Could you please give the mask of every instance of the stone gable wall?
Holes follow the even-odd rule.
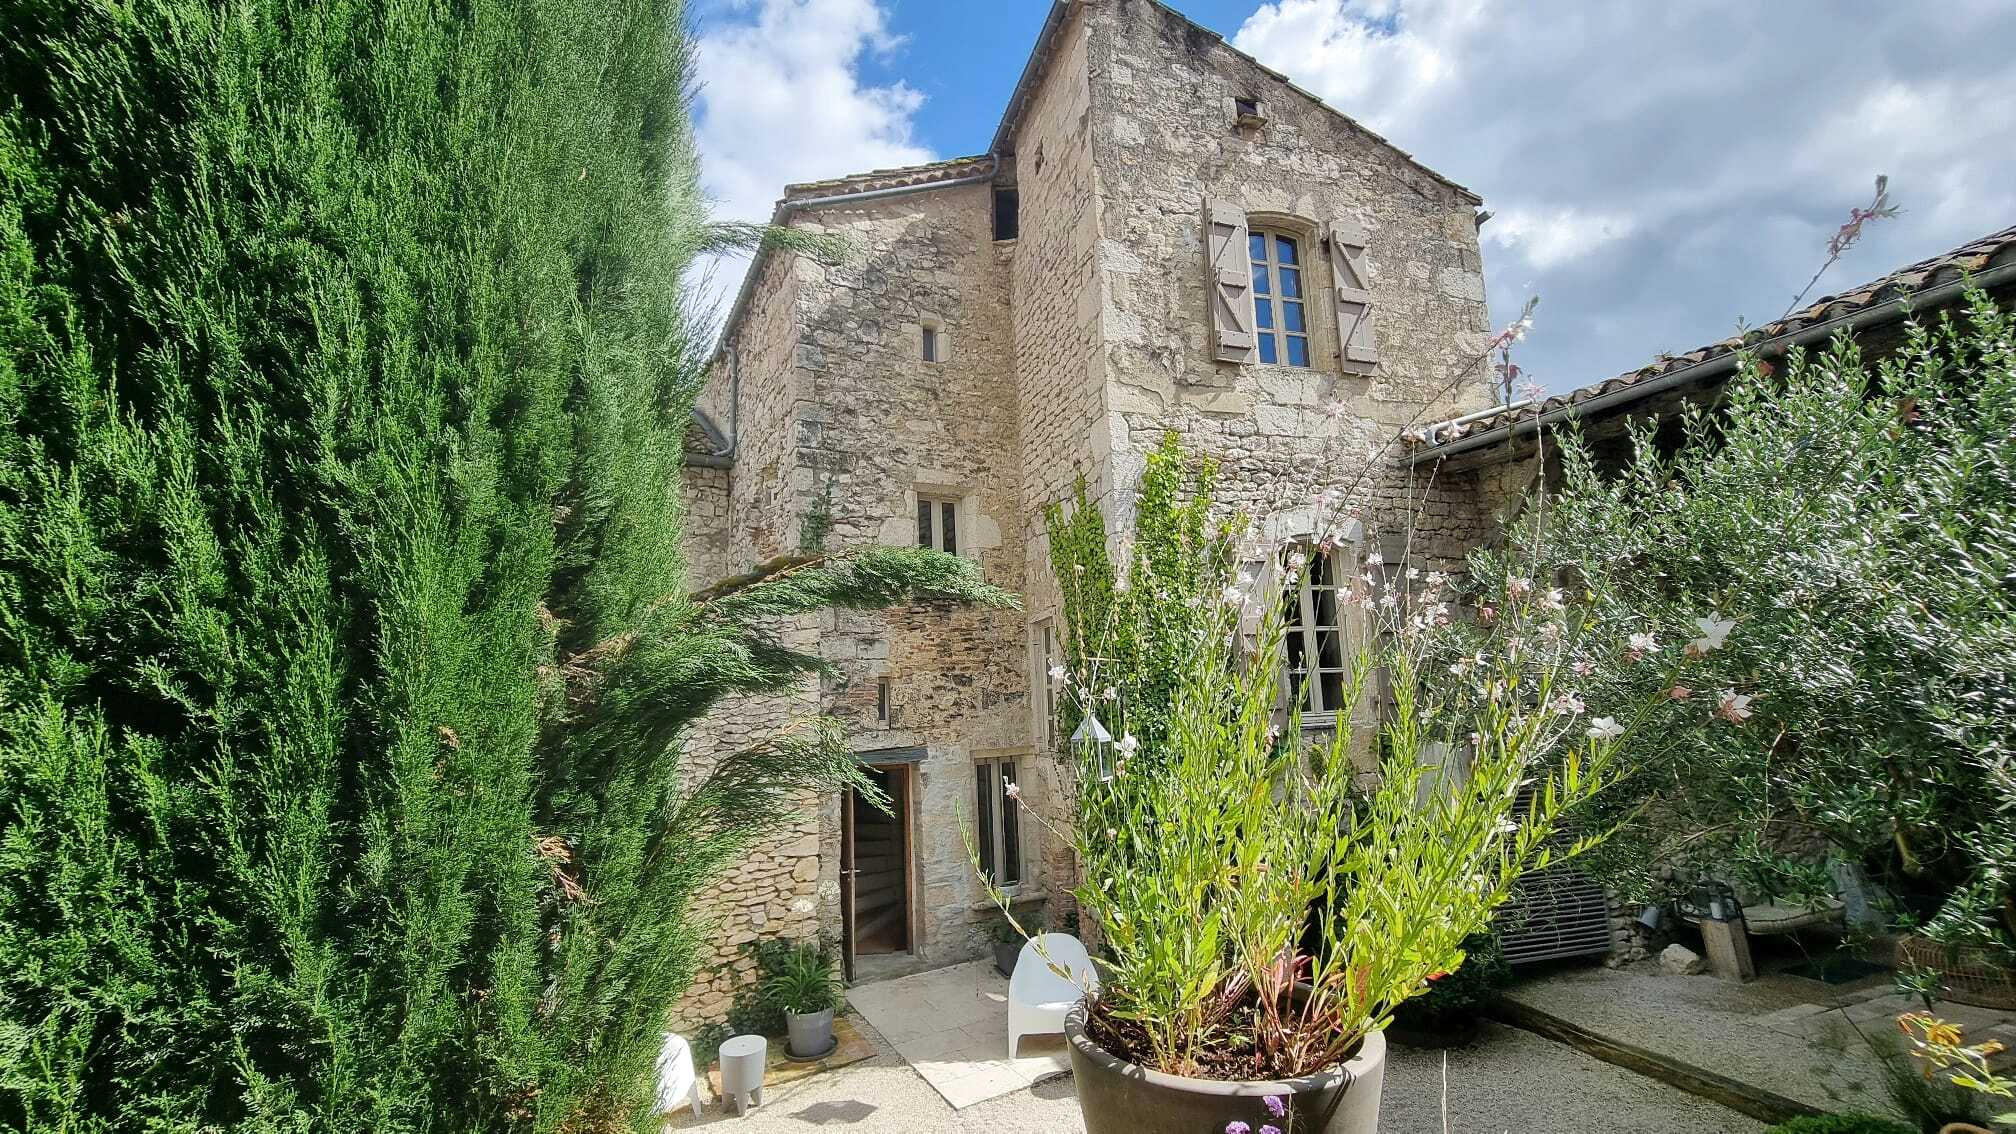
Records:
[[[1403,542],[1412,515],[1416,556],[1457,557],[1477,524],[1468,484],[1412,478],[1385,448],[1406,425],[1489,400],[1482,354],[1488,326],[1473,201],[1421,171],[1399,152],[1286,85],[1222,43],[1147,0],[1107,0],[1090,8],[1089,62],[1094,131],[1109,142],[1094,151],[1102,214],[1102,346],[1111,397],[1118,417],[1116,478],[1131,484],[1144,451],[1173,429],[1191,449],[1221,458],[1227,504],[1258,516],[1306,505],[1324,488],[1355,486],[1377,544]],[[1299,231],[1311,328],[1312,367],[1223,364],[1213,361],[1203,237],[1206,199],[1224,199]],[[1366,227],[1381,363],[1370,375],[1348,374],[1334,356],[1337,332],[1329,269],[1318,242],[1326,224],[1345,217]],[[1234,124],[1233,99],[1259,98],[1268,122],[1257,131]]]

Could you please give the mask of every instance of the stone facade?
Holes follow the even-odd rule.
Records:
[[[1023,611],[985,612],[929,607],[808,619],[788,632],[832,663],[839,675],[787,696],[723,708],[690,743],[695,772],[720,754],[816,711],[839,716],[867,764],[902,760],[911,773],[908,952],[861,960],[874,975],[957,962],[983,953],[993,914],[966,860],[979,760],[1012,758],[1026,798],[1057,817],[1070,788],[1041,739],[1038,628],[1058,612],[1040,512],[1082,476],[1107,517],[1125,523],[1144,454],[1169,430],[1222,463],[1227,500],[1280,535],[1302,535],[1319,492],[1346,490],[1364,507],[1366,543],[1452,562],[1491,528],[1475,473],[1415,474],[1387,450],[1404,427],[1489,396],[1482,358],[1487,326],[1473,197],[1163,6],[1144,0],[1059,4],[988,156],[788,188],[777,222],[841,238],[846,250],[828,263],[784,252],[761,255],[730,317],[700,406],[715,443],[688,470],[688,537],[696,586],[788,550],[915,543],[918,496],[956,504],[958,553],[974,558],[990,581],[1024,595]],[[717,1019],[746,968],[736,949],[759,934],[840,935],[840,801],[809,800],[800,826],[763,849],[704,903],[719,927],[714,965],[681,1010],[689,1020]],[[1311,366],[1214,362],[1205,244],[1210,201],[1298,239],[1306,255]],[[1339,360],[1340,323],[1323,241],[1340,222],[1361,229],[1380,358],[1375,366]],[[1025,821],[1023,899],[1057,908],[1071,880],[1068,854]],[[1016,238],[995,240],[996,190],[1018,194]],[[940,348],[935,362],[922,349],[927,327]],[[891,712],[877,712],[884,680]]]

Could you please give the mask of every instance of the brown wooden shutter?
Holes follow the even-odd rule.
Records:
[[[1251,363],[1255,355],[1254,316],[1251,288],[1251,268],[1248,251],[1248,233],[1244,210],[1234,203],[1213,199],[1206,204],[1206,255],[1215,359],[1220,362]]]
[[[1338,325],[1339,360],[1349,369],[1364,370],[1379,363],[1375,315],[1370,288],[1370,275],[1365,256],[1367,237],[1365,228],[1353,220],[1339,219],[1331,222],[1327,244],[1333,279]]]

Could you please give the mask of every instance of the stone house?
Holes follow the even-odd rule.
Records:
[[[1403,430],[1490,399],[1477,197],[1154,0],[1071,0],[1054,4],[985,155],[788,187],[773,222],[845,242],[837,256],[760,252],[727,318],[687,443],[688,542],[696,587],[799,548],[921,543],[975,559],[990,581],[1024,596],[1021,611],[916,608],[807,618],[787,634],[832,663],[839,676],[715,713],[688,747],[700,762],[821,711],[843,719],[860,758],[897,803],[894,820],[847,798],[808,799],[798,829],[755,854],[704,901],[720,928],[711,965],[680,1009],[688,1020],[718,1019],[753,964],[737,950],[757,937],[829,935],[842,941],[852,976],[885,976],[980,956],[998,919],[973,874],[968,847],[1036,918],[1069,887],[1068,856],[1000,797],[1010,781],[1038,808],[1065,801],[1046,670],[1060,653],[1041,511],[1082,477],[1108,519],[1125,524],[1143,455],[1168,431],[1222,462],[1224,498],[1281,538],[1309,534],[1314,499],[1349,486],[1365,517],[1334,571],[1352,572],[1363,550],[1408,545],[1414,561],[1454,562],[1489,525],[1475,472],[1423,470],[1394,449]],[[1295,632],[1319,637],[1326,614]]]

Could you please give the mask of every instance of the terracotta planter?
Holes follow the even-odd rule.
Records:
[[[1302,1134],[1376,1134],[1387,1043],[1380,1032],[1367,1036],[1353,1059],[1330,1071],[1291,1080],[1235,1082],[1186,1078],[1153,1071],[1118,1058],[1097,1045],[1085,1034],[1085,1005],[1082,1001],[1067,1017],[1065,1028],[1078,1101],[1088,1134],[1219,1134],[1229,1122],[1244,1121],[1254,1131],[1267,1124]],[[1271,1117],[1263,1101],[1266,1096],[1282,1096],[1290,1108],[1292,1123]]]

